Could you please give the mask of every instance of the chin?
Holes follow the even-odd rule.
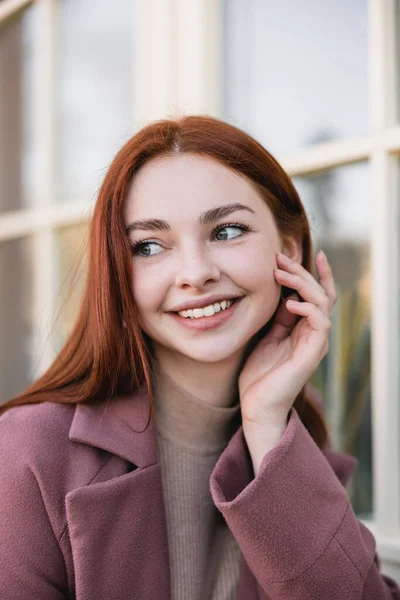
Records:
[[[178,347],[170,348],[175,351],[194,361],[205,363],[215,363],[225,361],[230,359],[241,351],[244,351],[246,345],[245,342],[239,343],[239,341],[227,340],[224,344],[220,341],[216,343],[211,340],[202,343],[197,340],[191,347]]]
[[[228,359],[232,356],[232,352],[223,352],[219,352],[189,353],[182,353],[188,358],[194,361],[201,363],[216,364],[214,363],[222,362]]]

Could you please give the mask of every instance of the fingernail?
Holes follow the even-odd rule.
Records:
[[[327,258],[325,254],[322,249],[320,249],[319,254],[321,254],[327,261]]]

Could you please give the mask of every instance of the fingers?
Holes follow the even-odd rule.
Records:
[[[331,307],[329,299],[324,292],[317,289],[300,275],[296,275],[288,273],[282,270],[275,270],[275,278],[280,284],[298,291],[299,295],[306,301],[311,303],[318,307],[324,315],[329,316]]]
[[[317,288],[321,288],[320,284],[316,281],[312,274],[305,269],[301,264],[291,259],[287,256],[280,253],[276,253],[276,257],[278,268],[282,269],[293,274],[302,274],[304,278]]]
[[[332,302],[332,306],[335,304],[338,298],[334,281],[332,270],[326,257],[324,253],[317,253],[316,262],[317,268],[321,285]]]
[[[282,303],[279,307],[274,319],[273,325],[270,331],[268,338],[268,343],[271,341],[278,342],[287,337],[291,332],[297,320],[297,315],[287,309],[286,303]]]
[[[280,268],[274,271],[276,279],[280,284],[293,289],[297,291],[303,299],[317,305],[326,316],[329,316],[333,306],[337,299],[335,285],[331,268],[324,254],[318,253],[316,259],[316,264],[320,283],[300,264],[281,254],[276,254],[277,263]]]
[[[288,311],[293,311],[295,314],[300,315],[307,317],[313,329],[318,330],[322,330],[329,331],[331,328],[331,322],[328,317],[324,316],[318,309],[315,304],[310,303],[306,302],[299,302],[290,300],[287,304]]]

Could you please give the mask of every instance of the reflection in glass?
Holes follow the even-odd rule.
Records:
[[[33,108],[33,75],[37,58],[34,34],[37,30],[38,7],[34,4],[20,13],[0,24],[0,183],[0,211],[10,211],[31,206],[33,202],[35,169],[34,164],[35,154],[33,129],[34,125]]]
[[[61,349],[70,333],[78,315],[85,281],[87,260],[86,249],[87,243],[88,227],[86,223],[80,223],[75,225],[57,229],[54,233],[55,237],[55,261],[54,265],[56,290],[55,297],[55,315],[52,336],[53,348],[56,354]]]
[[[58,38],[57,100],[58,152],[57,159],[58,181],[57,200],[61,202],[88,202],[95,196],[97,189],[112,158],[121,145],[133,134],[133,88],[134,11],[136,4],[129,0],[119,0],[118,7],[107,0],[97,0],[94,6],[93,0],[59,0]]]
[[[325,252],[332,268],[339,298],[334,308],[331,320],[330,348],[313,377],[312,382],[321,392],[334,448],[356,456],[359,462],[348,490],[355,511],[361,518],[371,518],[372,511],[371,366],[371,332],[370,328],[371,308],[371,265],[370,254],[371,214],[370,177],[367,164],[361,163],[342,167],[305,177],[294,178],[294,183],[309,216],[314,244],[314,266],[316,253],[321,249]]]
[[[1,373],[0,382],[0,404],[23,391],[30,382],[34,368],[34,361],[32,356],[33,344],[33,318],[32,314],[33,296],[33,290],[32,237],[7,241],[0,243],[0,354]]]
[[[326,3],[313,0],[272,2],[263,0],[224,0],[224,100],[223,117],[253,135],[274,154],[284,154],[312,144],[321,139],[337,139],[367,134],[368,123],[368,95],[367,62],[368,55],[367,18],[368,3],[364,0],[355,0],[349,3],[342,0],[330,3],[328,11]]]

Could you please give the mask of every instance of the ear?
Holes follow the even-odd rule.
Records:
[[[283,246],[283,248],[281,252],[296,262],[302,264],[302,248],[297,239],[293,237],[290,237],[285,239]]]

